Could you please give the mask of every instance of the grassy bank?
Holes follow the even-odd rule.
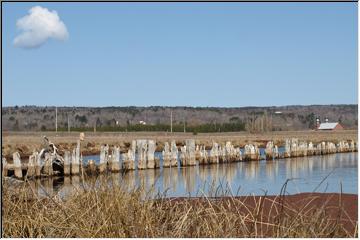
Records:
[[[344,210],[344,206],[357,205],[357,199],[345,197],[341,194],[335,195],[322,195],[317,194],[303,195],[294,199],[286,195],[254,197],[192,198],[171,199],[161,196],[156,200],[148,199],[149,195],[140,190],[124,191],[119,187],[102,186],[97,188],[81,189],[75,194],[63,200],[58,197],[52,197],[38,198],[29,188],[28,183],[23,183],[15,190],[3,184],[2,224],[4,237],[265,237],[357,237],[357,215],[352,217]]]

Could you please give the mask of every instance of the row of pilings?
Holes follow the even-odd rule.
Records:
[[[16,152],[13,155],[13,163],[9,164],[3,156],[2,161],[3,176],[10,176],[9,171],[13,171],[13,175],[17,178],[46,177],[56,175],[77,175],[87,173],[94,174],[108,172],[118,172],[124,170],[132,170],[153,169],[160,168],[160,158],[155,156],[156,142],[153,140],[133,140],[127,152],[121,153],[120,147],[115,146],[110,149],[109,145],[102,145],[100,151],[100,160],[98,165],[94,160],[90,160],[84,166],[79,141],[73,151],[65,151],[62,157],[55,151],[36,151],[30,156],[27,164],[21,164],[20,153]],[[169,143],[165,142],[162,154],[162,168],[185,166],[193,166],[197,164],[202,165],[228,163],[242,161],[255,161],[263,159],[258,146],[254,144],[246,144],[241,152],[240,147],[235,147],[229,140],[223,145],[213,142],[211,149],[206,149],[204,145],[196,145],[194,139],[188,139],[183,146],[179,148],[174,140]],[[354,140],[348,141],[340,141],[336,144],[332,142],[321,142],[315,145],[311,142],[301,141],[295,138],[285,140],[284,149],[280,152],[278,146],[272,141],[267,142],[265,149],[265,159],[270,160],[282,158],[287,158],[300,157],[357,151],[357,144]]]

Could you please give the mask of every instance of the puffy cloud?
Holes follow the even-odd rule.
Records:
[[[43,44],[50,38],[57,39],[55,40],[65,41],[69,36],[67,29],[65,25],[60,19],[56,11],[50,11],[46,8],[36,6],[29,9],[29,14],[17,20],[16,26],[23,32],[15,38],[13,42],[16,47],[27,48],[34,48],[39,47]]]

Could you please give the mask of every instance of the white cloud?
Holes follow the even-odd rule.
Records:
[[[43,44],[50,38],[57,39],[55,40],[65,41],[69,36],[67,29],[65,25],[60,19],[56,11],[50,11],[46,8],[36,6],[29,9],[29,14],[17,20],[16,26],[23,32],[15,38],[13,42],[16,47],[27,48],[34,48],[39,47]]]

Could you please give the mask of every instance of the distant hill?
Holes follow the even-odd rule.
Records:
[[[67,130],[68,118],[72,128],[86,129],[84,128],[93,129],[95,125],[98,131],[104,129],[109,130],[113,129],[130,131],[135,129],[146,130],[156,128],[144,128],[144,126],[162,126],[156,130],[165,130],[170,129],[170,116],[172,111],[174,131],[183,131],[184,120],[188,129],[194,126],[207,126],[207,128],[203,127],[203,131],[207,131],[209,126],[214,126],[214,129],[221,131],[225,129],[236,130],[264,131],[275,130],[300,130],[311,129],[315,127],[316,117],[320,117],[323,122],[326,116],[330,122],[337,121],[341,122],[345,129],[353,129],[357,128],[358,105],[321,105],[299,106],[293,106],[267,107],[248,107],[230,108],[208,107],[164,107],[160,106],[140,107],[58,107],[58,130]],[[51,130],[55,129],[55,107],[15,106],[15,107],[2,107],[2,130],[23,131],[30,131]],[[144,121],[146,125],[139,124]]]

